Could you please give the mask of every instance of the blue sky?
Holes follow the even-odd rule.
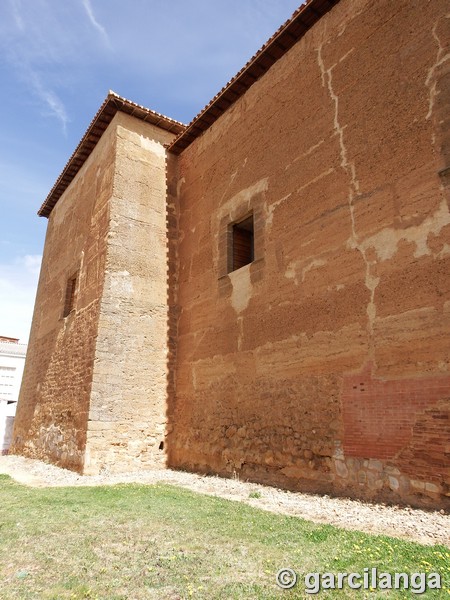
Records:
[[[0,334],[19,338],[27,342],[47,221],[35,214],[110,89],[131,100],[176,119],[188,123],[247,61],[300,4],[300,0],[127,0],[0,0],[0,91],[2,103],[0,124]]]

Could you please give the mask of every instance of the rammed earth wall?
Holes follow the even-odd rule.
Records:
[[[308,491],[330,492],[440,506],[449,504],[449,450],[450,212],[446,181],[449,141],[449,18],[447,1],[343,0],[331,11],[179,157],[178,335],[176,393],[170,404],[171,430],[168,440],[169,464],[183,468],[238,476]],[[255,262],[227,275],[227,225],[254,211]]]
[[[14,433],[14,451],[87,473],[169,466],[255,480],[299,490],[340,494],[443,508],[450,505],[450,376],[449,372],[450,290],[450,14],[447,0],[341,0],[204,132],[193,124],[177,150],[198,133],[197,139],[177,156],[166,148],[182,125],[110,93],[81,144],[80,154],[96,146],[73,180],[68,184],[59,200],[52,191],[43,215],[51,212],[30,342]],[[243,267],[231,272],[235,223],[245,220],[247,229],[239,229]],[[247,245],[253,228],[254,245],[250,254]],[[75,294],[67,283],[76,276]],[[109,123],[105,133],[98,123]]]

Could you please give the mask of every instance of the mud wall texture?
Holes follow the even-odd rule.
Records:
[[[85,473],[96,473],[104,469],[112,472],[163,466],[165,461],[164,440],[166,413],[168,310],[166,212],[166,152],[163,145],[171,141],[173,134],[118,112],[114,121],[117,130],[115,171],[110,206],[111,214],[106,255],[105,280],[101,304],[87,436]]]
[[[447,0],[378,0],[342,0],[198,139],[179,158],[177,279],[176,308],[178,312],[175,386],[169,405],[168,456],[170,466],[242,477],[301,490],[328,492],[432,506],[449,506],[450,488],[449,434],[450,222],[448,186],[449,148],[449,13]],[[252,213],[254,222],[254,261],[229,274],[230,226]]]
[[[99,312],[105,269],[106,246],[114,172],[115,134],[112,126],[106,132],[70,186],[62,196],[52,212],[49,220],[29,346],[14,427],[12,452],[36,458],[47,459],[59,465],[79,471],[83,470],[87,425]],[[64,317],[68,281],[75,277],[72,310]]]

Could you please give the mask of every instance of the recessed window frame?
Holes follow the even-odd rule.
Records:
[[[239,205],[233,206],[231,210],[222,213],[217,220],[218,230],[218,258],[217,262],[218,292],[220,297],[228,297],[232,291],[231,280],[233,276],[233,272],[231,259],[232,255],[231,247],[232,243],[232,225],[240,223],[253,214],[254,258],[247,268],[238,269],[237,272],[250,271],[252,284],[264,278],[265,268],[265,247],[266,231],[265,225],[267,217],[265,205],[264,194],[260,196],[255,196],[251,201],[246,201]]]
[[[254,213],[250,212],[242,218],[234,222],[229,225],[228,246],[228,258],[227,262],[228,268],[228,273],[236,271],[252,263],[255,259],[254,219]]]
[[[78,278],[78,272],[77,272],[67,279],[64,301],[63,318],[65,318],[75,309],[76,293],[77,284]]]

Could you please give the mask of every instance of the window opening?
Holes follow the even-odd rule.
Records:
[[[232,267],[231,271],[236,270],[254,261],[254,229],[253,214],[241,221],[232,225],[232,242],[231,246],[232,258],[231,263]]]
[[[76,274],[67,280],[66,291],[64,308],[63,317],[67,317],[74,308],[75,300],[75,295],[77,278]]]

